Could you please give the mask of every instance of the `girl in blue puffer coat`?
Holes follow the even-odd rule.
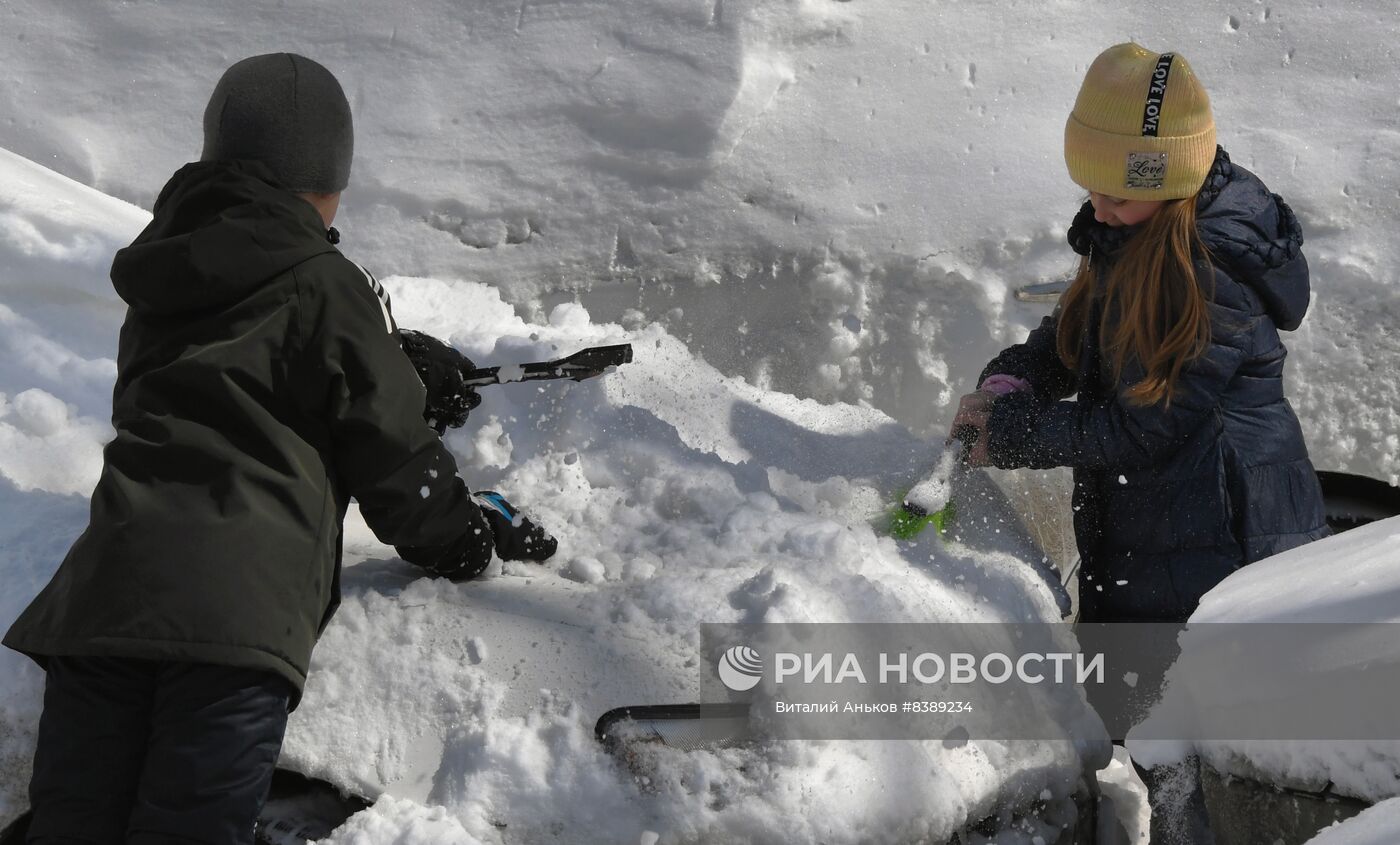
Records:
[[[1124,43],[1102,53],[1090,67],[1065,130],[1065,154],[1070,176],[1090,194],[1069,230],[1069,243],[1082,258],[1077,275],[1056,309],[1023,343],[1002,351],[983,371],[978,392],[963,397],[954,425],[971,424],[983,430],[968,462],[1005,468],[1074,468],[1074,524],[1081,560],[1080,621],[1185,621],[1205,593],[1238,567],[1326,535],[1322,495],[1296,417],[1282,389],[1285,351],[1278,332],[1297,329],[1309,305],[1309,279],[1299,224],[1286,203],[1217,147],[1209,99],[1185,59]]]

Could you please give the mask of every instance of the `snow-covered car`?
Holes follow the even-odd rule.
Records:
[[[807,622],[1059,620],[1059,607],[1038,548],[1020,530],[1015,514],[985,476],[969,476],[955,540],[929,535],[906,545],[881,536],[888,507],[917,474],[927,447],[877,411],[798,400],[719,375],[659,327],[628,333],[637,360],[602,380],[552,390],[523,385],[487,395],[485,423],[448,438],[477,482],[518,493],[563,540],[556,562],[546,567],[513,563],[479,583],[457,585],[420,578],[360,529],[348,535],[344,603],[317,652],[303,707],[292,717],[283,764],[357,794],[446,806],[472,837],[486,841],[627,841],[653,832],[665,842],[724,839],[858,841],[877,831],[892,841],[944,840],[960,832],[1038,826],[1048,842],[1089,796],[1083,779],[1107,761],[1105,737],[1091,715],[1060,742],[992,743],[947,749],[942,742],[732,744],[699,725],[711,739],[682,747],[649,745],[645,772],[599,741],[599,721],[619,708],[699,704],[698,631],[705,622]],[[539,357],[580,345],[620,340],[617,327],[592,325],[575,306],[558,307],[547,326],[521,323],[480,286],[441,288],[428,298],[420,284],[394,290],[402,321],[414,325],[416,303],[477,314],[498,313],[492,357]]]
[[[1384,691],[1400,673],[1400,651],[1393,631],[1400,619],[1399,517],[1392,516],[1281,554],[1236,571],[1207,595],[1180,637],[1181,657],[1169,675],[1160,707],[1129,736],[1128,748],[1137,759],[1166,762],[1190,752],[1200,756],[1213,827],[1229,842],[1247,836],[1270,841],[1300,842],[1332,823],[1358,816],[1357,831],[1395,814],[1394,797],[1400,790],[1400,732],[1391,700],[1385,696],[1352,694],[1357,681]],[[1244,713],[1258,734],[1223,730],[1236,716]],[[1186,744],[1155,739],[1166,736],[1192,736],[1195,730],[1211,737]],[[1377,813],[1361,812],[1377,802]]]

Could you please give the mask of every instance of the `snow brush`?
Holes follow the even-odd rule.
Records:
[[[909,540],[914,538],[930,525],[934,525],[940,535],[945,533],[957,514],[952,497],[954,479],[966,468],[966,454],[976,443],[980,433],[976,427],[962,424],[954,430],[952,439],[934,466],[904,497],[900,506],[891,513],[890,532],[896,539]]]

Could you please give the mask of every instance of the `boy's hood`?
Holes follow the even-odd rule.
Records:
[[[1213,259],[1237,281],[1255,290],[1278,329],[1295,330],[1301,323],[1310,301],[1310,284],[1307,263],[1301,251],[1303,240],[1300,226],[1292,210],[1278,195],[1271,193],[1255,175],[1233,163],[1224,149],[1220,149],[1197,198],[1197,228]],[[1092,249],[1110,255],[1122,247],[1137,228],[1110,227],[1095,220],[1092,204],[1085,202],[1067,233],[1069,242],[1078,254],[1089,255]]]
[[[335,251],[319,214],[311,204],[278,186],[270,170],[256,161],[194,162],[178,170],[162,190],[155,204],[153,220],[131,245],[117,252],[110,273],[116,292],[136,311],[164,317],[226,306],[239,300],[273,277],[314,256]]]

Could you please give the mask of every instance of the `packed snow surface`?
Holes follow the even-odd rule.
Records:
[[[494,841],[504,835],[654,839],[709,833],[765,841],[941,837],[1018,790],[1068,792],[1082,762],[1069,745],[783,744],[756,757],[737,751],[677,756],[640,785],[600,755],[591,733],[592,709],[620,695],[680,696],[697,675],[682,663],[699,621],[758,620],[1052,618],[1055,604],[1020,548],[990,527],[963,545],[898,547],[871,528],[872,517],[930,465],[955,403],[993,353],[1024,335],[1049,309],[1012,300],[1011,289],[1071,269],[1063,231],[1082,197],[1061,164],[1061,130],[1085,66],[1102,48],[1125,39],[1185,53],[1211,93],[1223,146],[1293,204],[1304,226],[1317,295],[1307,323],[1289,337],[1288,389],[1318,466],[1393,480],[1400,471],[1400,306],[1392,280],[1399,276],[1400,138],[1394,46],[1400,9],[1370,2],[1117,4],[900,0],[506,0],[324,3],[0,0],[0,568],[0,626],[39,589],[83,524],[105,439],[121,306],[104,277],[113,252],[138,232],[164,179],[199,152],[202,108],[220,72],[245,55],[289,49],[323,61],[343,82],[356,116],[356,164],[339,220],[346,252],[387,280],[402,324],[444,337],[481,363],[516,363],[625,339],[637,346],[638,362],[594,383],[502,386],[449,441],[470,484],[500,488],[562,537],[560,555],[546,567],[512,566],[461,588],[419,579],[352,520],[344,608],[319,650],[310,688],[288,734],[287,760],[348,787],[394,789],[337,841]],[[21,657],[0,656],[0,820],[19,809],[42,676]],[[1356,795],[1388,796],[1394,749],[1283,753],[1276,765],[1351,783]],[[1302,567],[1298,584],[1332,583],[1337,567]],[[634,667],[645,657],[655,669],[619,678],[579,666]]]

